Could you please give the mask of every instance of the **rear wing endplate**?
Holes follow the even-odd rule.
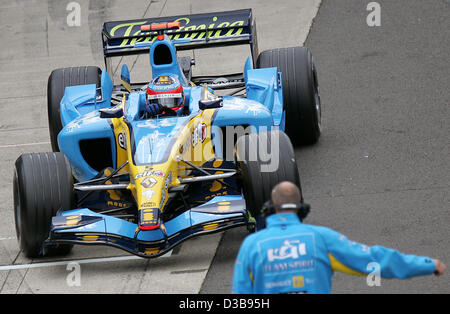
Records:
[[[253,18],[251,9],[238,10],[212,13],[185,15],[167,17],[149,18],[134,20],[110,22],[106,22],[103,26],[102,37],[105,62],[108,57],[138,54],[148,52],[148,48],[135,47],[136,43],[141,42],[153,42],[157,37],[157,32],[149,32],[141,31],[141,26],[154,23],[175,22],[179,22],[181,27],[177,30],[170,30],[165,33],[174,40],[177,50],[184,50],[231,45],[249,44],[251,48],[251,52],[254,65],[255,65],[258,54],[256,31],[256,26]]]

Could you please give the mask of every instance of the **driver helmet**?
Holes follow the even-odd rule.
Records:
[[[147,89],[146,102],[148,106],[152,104],[158,104],[177,112],[181,111],[183,108],[185,103],[185,99],[182,85],[176,76],[157,76],[152,82],[148,84]]]

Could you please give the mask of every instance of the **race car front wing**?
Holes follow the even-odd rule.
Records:
[[[229,228],[241,226],[250,226],[254,224],[248,216],[244,199],[239,195],[231,196],[218,196],[206,203],[186,211],[167,222],[161,223],[160,228],[152,230],[141,230],[137,224],[115,217],[96,213],[86,208],[65,211],[52,218],[51,228],[49,237],[45,242],[46,246],[57,244],[107,245],[122,249],[130,253],[147,258],[158,257],[168,252],[182,242],[192,237],[222,231]]]

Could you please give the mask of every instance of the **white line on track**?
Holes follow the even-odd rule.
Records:
[[[15,147],[30,146],[37,145],[52,144],[49,142],[37,142],[35,143],[30,143],[18,144],[14,144],[4,145],[0,146],[0,148],[8,148]]]
[[[46,267],[51,267],[56,266],[67,265],[72,263],[83,264],[93,263],[110,262],[116,262],[130,260],[142,259],[144,258],[133,255],[128,256],[122,256],[114,257],[98,258],[75,260],[48,262],[30,264],[26,264],[10,265],[0,266],[0,271],[35,268]],[[159,258],[170,257],[172,252],[172,251],[170,251]]]
[[[0,241],[7,240],[13,240],[17,238],[15,237],[0,237]]]

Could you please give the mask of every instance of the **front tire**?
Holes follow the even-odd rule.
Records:
[[[264,203],[270,199],[272,190],[274,186],[283,181],[289,181],[295,184],[301,189],[300,179],[293,147],[289,138],[284,132],[277,130],[268,132],[254,133],[247,135],[241,136],[236,143],[236,160],[247,208],[251,215],[256,218],[261,215],[261,211]],[[270,146],[270,153],[268,148]]]
[[[32,258],[48,254],[66,254],[70,252],[72,245],[56,245],[49,248],[51,250],[44,250],[44,242],[49,235],[52,217],[55,216],[58,210],[67,210],[72,209],[74,202],[73,183],[73,179],[69,163],[63,153],[39,153],[23,154],[16,160],[14,174],[13,184],[15,224],[17,236],[21,249],[27,257]]]

